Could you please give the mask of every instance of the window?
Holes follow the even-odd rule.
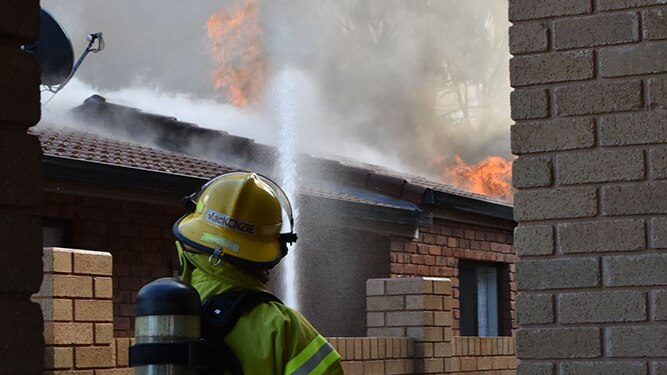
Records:
[[[70,226],[68,222],[50,219],[43,219],[43,247],[67,247],[71,246],[70,235]]]
[[[500,336],[499,299],[498,267],[492,264],[485,263],[467,262],[461,261],[459,267],[460,334],[464,336]]]

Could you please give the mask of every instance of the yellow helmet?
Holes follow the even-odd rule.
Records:
[[[291,206],[287,197],[278,185],[266,177],[255,173],[241,172],[231,172],[219,176],[211,180],[190,196],[186,197],[184,201],[193,211],[178,219],[172,228],[175,236],[189,248],[209,254],[211,262],[217,262],[221,259],[239,263],[249,262],[253,264],[260,264],[270,267],[275,266],[287,253],[287,243],[296,242],[296,235],[293,231],[293,223]],[[289,222],[289,232],[281,233],[283,222],[283,212]]]

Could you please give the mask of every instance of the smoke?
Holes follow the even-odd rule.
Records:
[[[267,91],[274,77],[286,70],[299,71],[300,124],[298,142],[301,151],[321,154],[330,154],[436,178],[441,177],[444,165],[453,163],[457,154],[470,164],[492,155],[509,156],[509,93],[506,1],[470,0],[464,2],[447,0],[260,0],[258,4],[262,47],[268,68]],[[211,15],[222,8],[243,4],[245,0],[184,2],[176,0],[113,1],[91,0],[42,0],[42,6],[51,11],[69,33],[77,55],[86,44],[85,34],[101,30],[108,45],[103,53],[89,56],[76,77],[44,110],[44,121],[58,122],[60,110],[80,104],[90,94],[99,93],[111,101],[252,138],[261,143],[275,144],[278,130],[267,102],[260,100],[257,105],[239,108],[226,103],[227,93],[215,89],[213,79],[215,64],[205,26]]]
[[[305,130],[311,148],[330,150],[327,145],[333,138],[339,147],[352,143],[353,147],[345,147],[346,155],[374,154],[399,156],[403,166],[423,174],[435,175],[438,162],[451,161],[458,154],[471,163],[490,155],[509,156],[509,100],[506,1],[404,1],[396,0],[344,1],[276,0],[261,4],[264,13],[265,47],[275,70],[284,65],[300,66],[311,77],[319,95],[321,115],[316,124]]]
[[[250,108],[241,108],[228,104],[218,102],[213,99],[198,97],[191,93],[173,91],[169,92],[159,88],[144,85],[134,84],[122,89],[112,90],[101,88],[95,88],[75,77],[51,100],[52,93],[46,92],[42,94],[42,102],[50,101],[42,107],[42,122],[54,126],[62,125],[91,131],[84,122],[68,114],[68,110],[81,104],[88,97],[95,94],[99,94],[115,104],[136,108],[148,113],[152,113],[175,117],[181,121],[194,123],[200,126],[225,131],[235,135],[250,138],[260,143],[271,144],[274,140],[276,131],[268,124],[270,120],[263,114]],[[273,130],[267,133],[265,129]]]

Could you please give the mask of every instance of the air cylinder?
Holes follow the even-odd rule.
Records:
[[[136,343],[130,349],[130,366],[135,367],[135,375],[199,375],[199,370],[191,365],[193,348],[200,340],[200,322],[201,305],[199,293],[192,287],[175,278],[160,278],[142,287],[137,296],[135,304],[135,335]]]

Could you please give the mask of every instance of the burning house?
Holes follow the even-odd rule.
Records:
[[[512,206],[491,196],[511,198],[510,161],[492,156],[504,141],[495,134],[504,116],[493,113],[498,97],[490,83],[453,74],[457,69],[433,62],[446,59],[438,48],[403,59],[404,49],[418,39],[420,45],[433,45],[430,35],[443,24],[425,15],[451,16],[449,11],[434,4],[379,6],[330,9],[309,8],[314,17],[329,23],[332,52],[319,50],[323,40],[304,40],[305,50],[283,39],[305,34],[314,18],[288,30],[272,22],[277,3],[248,0],[231,3],[209,16],[205,25],[213,58],[213,93],[192,92],[197,98],[216,97],[215,124],[173,111],[192,123],[161,115],[170,106],[163,103],[148,109],[132,95],[108,93],[146,111],[114,103],[99,95],[92,95],[63,118],[49,116],[31,133],[41,140],[46,181],[45,201],[39,212],[44,224],[46,286],[36,296],[43,308],[50,369],[112,368],[112,363],[85,362],[83,352],[96,353],[98,358],[120,358],[134,332],[133,309],[138,289],[157,277],[175,275],[178,269],[170,225],[183,213],[180,200],[212,177],[230,170],[254,170],[281,182],[295,207],[299,242],[274,272],[270,287],[290,305],[300,310],[326,337],[354,337],[353,341],[332,339],[349,369],[367,365],[358,361],[373,358],[369,372],[387,372],[410,373],[428,365],[441,372],[446,367],[510,372],[516,365],[513,344],[515,298]],[[260,115],[264,133],[279,133],[279,139],[256,139],[245,132],[243,137],[219,129],[235,122],[218,115],[221,101],[228,108],[246,108],[245,114]],[[327,139],[330,134],[345,144],[352,133],[372,140],[380,154],[393,156],[394,162],[363,163],[354,144],[346,151]],[[391,169],[403,162],[446,174],[455,186]],[[93,278],[92,290],[60,294],[49,287],[69,279]],[[58,337],[56,327],[73,332],[83,324],[95,330],[90,336]],[[75,262],[101,255],[99,269],[81,269]],[[54,318],[55,304],[73,305],[74,314]],[[56,257],[73,260],[74,267],[56,268]],[[185,105],[187,113],[199,112],[196,98]],[[138,69],[165,69],[153,60]],[[86,307],[99,306],[106,313],[86,314]],[[412,25],[426,21],[428,32],[415,31]],[[335,52],[344,58],[334,65],[327,56]],[[483,139],[470,148],[462,137]],[[407,130],[416,140],[401,143]],[[327,153],[344,154],[348,157],[321,157]],[[469,167],[463,159],[482,160]],[[196,74],[185,74],[188,86]],[[180,57],[188,56],[187,49],[178,49]],[[123,65],[121,77],[133,69]],[[487,75],[500,70],[494,63]],[[163,72],[172,73],[172,62]],[[470,116],[476,110],[486,116]],[[73,348],[66,345],[93,345]]]
[[[288,273],[294,273],[298,307],[326,336],[363,336],[367,335],[365,283],[368,279],[419,276],[451,278],[454,290],[452,331],[460,336],[510,336],[514,327],[514,254],[512,248],[512,207],[500,201],[414,176],[394,172],[377,166],[298,155],[299,178],[298,193],[293,203],[298,208],[297,230],[300,240],[289,256],[295,262],[291,270],[279,266],[271,286],[281,296],[288,292],[280,281]],[[280,171],[274,167],[276,148],[258,144],[251,140],[108,102],[100,96],[92,96],[71,112],[91,131],[44,124],[31,131],[39,137],[44,152],[43,165],[46,182],[45,203],[39,211],[44,223],[44,245],[106,251],[113,255],[114,295],[114,334],[119,337],[133,336],[133,302],[139,287],[157,277],[173,275],[177,269],[171,225],[184,212],[179,201],[211,177],[233,169],[251,169],[281,180]],[[151,134],[151,139],[140,139],[145,134]],[[138,140],[153,146],[140,146]]]

